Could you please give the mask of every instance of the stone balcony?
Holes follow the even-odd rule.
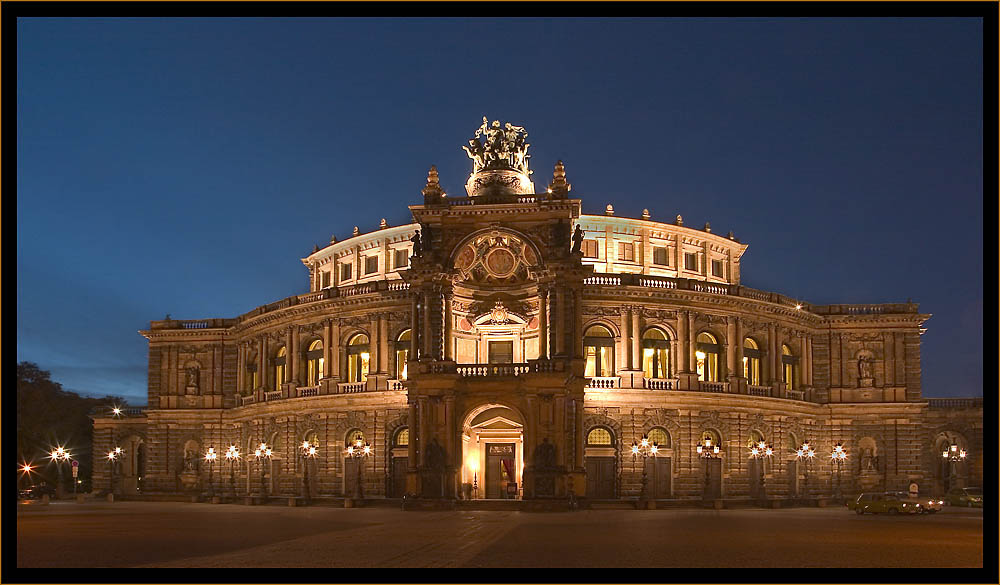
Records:
[[[613,389],[621,387],[621,378],[618,376],[611,376],[609,377],[594,377],[588,378],[587,388],[606,389]]]
[[[652,390],[676,390],[678,387],[678,380],[674,379],[643,378],[643,387]]]
[[[698,391],[704,392],[721,393],[728,393],[729,384],[725,382],[718,382],[704,381],[698,380]]]

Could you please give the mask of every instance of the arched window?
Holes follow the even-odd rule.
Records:
[[[257,354],[255,352],[248,355],[246,359],[244,382],[245,386],[244,390],[250,392],[256,390],[259,386],[259,377],[257,359]]]
[[[647,432],[647,437],[651,443],[656,443],[659,449],[669,449],[671,446],[669,435],[664,428],[656,427]]]
[[[614,376],[614,338],[608,329],[599,325],[594,325],[585,331],[584,345],[586,360],[585,377],[591,377]]]
[[[764,441],[763,435],[758,431],[753,430],[749,433],[746,445],[748,449],[752,449],[755,446]]]
[[[369,343],[369,337],[365,334],[357,334],[350,339],[347,349],[348,373],[348,382],[359,382],[366,381],[369,371],[370,362]]]
[[[395,348],[396,364],[396,380],[406,381],[407,377],[407,364],[411,342],[411,330],[407,329],[401,333],[397,339]]]
[[[782,363],[783,380],[786,385],[786,389],[791,390],[797,389],[798,365],[798,358],[793,355],[791,350],[788,345],[782,344],[782,355],[781,359]]]
[[[409,445],[409,434],[408,427],[404,427],[397,431],[395,436],[394,445],[396,447],[405,447]]]
[[[607,429],[603,427],[595,427],[587,434],[586,445],[591,446],[613,446],[613,438],[611,432]]]
[[[714,336],[706,332],[698,333],[696,340],[696,351],[695,353],[697,362],[696,369],[699,380],[704,381],[716,382],[719,381],[719,373],[718,369],[719,365],[719,346]]]
[[[364,443],[364,436],[363,432],[359,429],[354,429],[347,433],[346,438],[345,444],[349,446],[352,445],[357,445],[359,438],[362,445]]]
[[[744,339],[743,348],[743,375],[746,379],[749,385],[760,385],[760,361],[761,355],[758,344],[751,338],[748,337]]]
[[[286,350],[284,346],[278,349],[278,350],[274,359],[274,388],[275,390],[279,389],[285,380],[286,354]]]
[[[319,384],[320,380],[323,376],[324,363],[324,359],[323,355],[324,351],[322,340],[318,339],[310,343],[305,354],[307,370],[307,386],[314,386]]]
[[[669,341],[664,333],[660,329],[652,328],[644,333],[642,338],[643,350],[643,369],[645,378],[670,378]]]

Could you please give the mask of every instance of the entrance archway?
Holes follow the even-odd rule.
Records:
[[[498,404],[485,404],[470,411],[463,420],[461,481],[463,498],[476,499],[520,499],[524,464],[523,442],[524,419],[520,412],[509,406]]]

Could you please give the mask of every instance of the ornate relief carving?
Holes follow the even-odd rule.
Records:
[[[478,283],[509,284],[526,281],[529,277],[529,269],[538,264],[538,259],[530,245],[512,234],[494,229],[491,233],[482,235],[464,245],[456,257],[454,265],[462,280]]]

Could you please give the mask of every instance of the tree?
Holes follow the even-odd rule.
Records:
[[[116,404],[125,406],[124,400],[115,397],[89,398],[63,390],[61,384],[52,380],[49,372],[30,362],[20,362],[17,366],[17,443],[19,460],[36,465],[38,478],[55,485],[59,472],[48,456],[52,449],[59,446],[67,448],[79,463],[79,479],[89,482],[92,472],[92,421],[88,415],[96,408],[107,408]],[[69,469],[64,469],[64,482],[69,481]]]

